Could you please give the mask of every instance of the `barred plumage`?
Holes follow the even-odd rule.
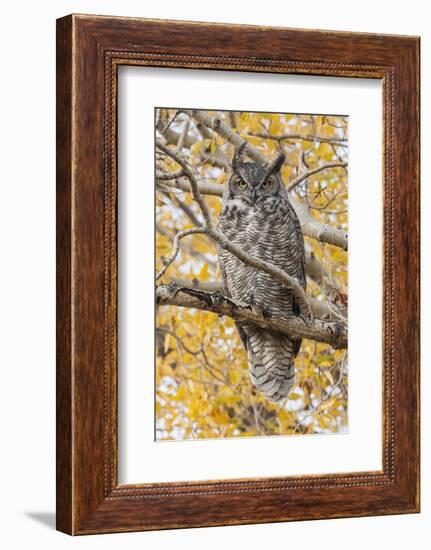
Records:
[[[305,289],[304,250],[303,238],[299,221],[291,204],[285,187],[278,173],[284,157],[280,156],[274,163],[265,166],[249,162],[241,162],[241,152],[235,155],[232,175],[226,187],[223,199],[223,207],[217,226],[228,238],[250,255],[264,260],[282,269],[299,280]],[[286,398],[294,382],[294,359],[302,342],[291,340],[284,334],[264,329],[250,323],[237,323],[238,330],[248,354],[249,371],[253,384],[271,401],[279,403]],[[300,315],[299,306],[295,302],[292,292],[268,274],[247,265],[224,249],[219,247],[219,259],[227,290],[232,299],[251,304],[258,312],[287,321],[294,315]]]

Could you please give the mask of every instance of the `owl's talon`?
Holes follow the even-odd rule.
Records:
[[[166,289],[170,297],[175,297],[175,296],[179,290],[180,287],[174,282],[170,282],[170,283],[166,285]]]
[[[211,294],[212,302],[213,300],[213,305],[218,306],[223,302],[223,296],[221,292],[220,291],[216,291]]]
[[[253,312],[257,315],[261,316],[266,319],[270,319],[272,315],[271,310],[265,306],[256,303],[255,296],[253,292],[249,292],[248,302],[249,306]]]
[[[309,315],[305,316],[299,315],[299,317],[304,323],[304,324],[308,326],[308,327],[312,325],[315,319],[315,318],[314,314],[310,311]]]
[[[262,309],[260,305],[256,304],[254,292],[250,292],[248,298],[248,304],[253,313],[257,315],[261,315],[262,313]]]
[[[269,308],[263,307],[261,312],[264,319],[270,319],[272,316],[271,312]]]

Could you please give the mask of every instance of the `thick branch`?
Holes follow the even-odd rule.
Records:
[[[248,321],[265,328],[284,333],[293,339],[305,338],[329,344],[335,348],[347,348],[347,327],[344,323],[315,319],[306,323],[299,317],[294,317],[286,323],[275,318],[266,318],[257,314],[250,306],[238,303],[224,296],[218,292],[212,293],[183,287],[179,287],[174,284],[162,285],[156,288],[156,304],[161,305],[169,305],[196,309],[213,312],[220,316],[226,315],[238,321]]]
[[[204,182],[199,182],[199,190],[201,194],[208,195],[217,196],[222,197],[223,193],[223,185],[219,184]],[[163,181],[163,183],[166,187],[170,186],[177,189],[190,193],[191,191],[189,182],[186,179],[182,178],[174,181]]]
[[[171,281],[179,287],[184,287],[190,289],[194,289],[212,293],[219,292],[226,295],[227,293],[224,283],[220,280],[210,281],[201,281],[195,278],[193,279],[189,279],[171,278]],[[308,296],[308,300],[312,311],[315,317],[319,319],[328,319],[332,318],[332,313],[327,303],[311,296]]]
[[[330,225],[322,223],[315,219],[310,215],[308,206],[304,200],[300,200],[291,196],[291,201],[300,221],[303,234],[309,237],[317,240],[323,243],[328,243],[343,249],[344,250],[348,250],[348,234],[341,229],[335,228]]]
[[[224,294],[226,294],[226,289],[224,284],[222,280],[210,281],[202,281],[196,278],[190,279],[171,278],[171,282],[180,287],[184,287],[190,289],[194,289],[212,293],[217,292]]]

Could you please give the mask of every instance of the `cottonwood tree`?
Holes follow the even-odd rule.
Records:
[[[158,109],[156,113],[156,390],[157,439],[188,439],[235,436],[339,432],[346,427],[347,417],[347,118],[339,116],[309,115]],[[248,157],[257,162],[267,162],[283,150],[286,157],[281,174],[300,221],[305,240],[307,285],[306,295],[296,280],[274,266],[239,249],[216,229],[216,219],[220,212],[222,192],[229,177],[234,150],[242,147]],[[301,350],[296,360],[296,382],[287,402],[282,406],[271,404],[254,388],[249,379],[246,353],[235,330],[234,320],[250,320],[261,326],[283,332],[293,338],[303,338]],[[271,275],[293,291],[306,305],[307,312],[287,323],[260,315],[247,304],[237,303],[226,296],[218,266],[216,248],[217,243],[246,263]]]

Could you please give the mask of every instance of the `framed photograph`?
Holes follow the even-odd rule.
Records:
[[[419,512],[419,37],[77,15],[57,20],[57,528],[68,535]]]

